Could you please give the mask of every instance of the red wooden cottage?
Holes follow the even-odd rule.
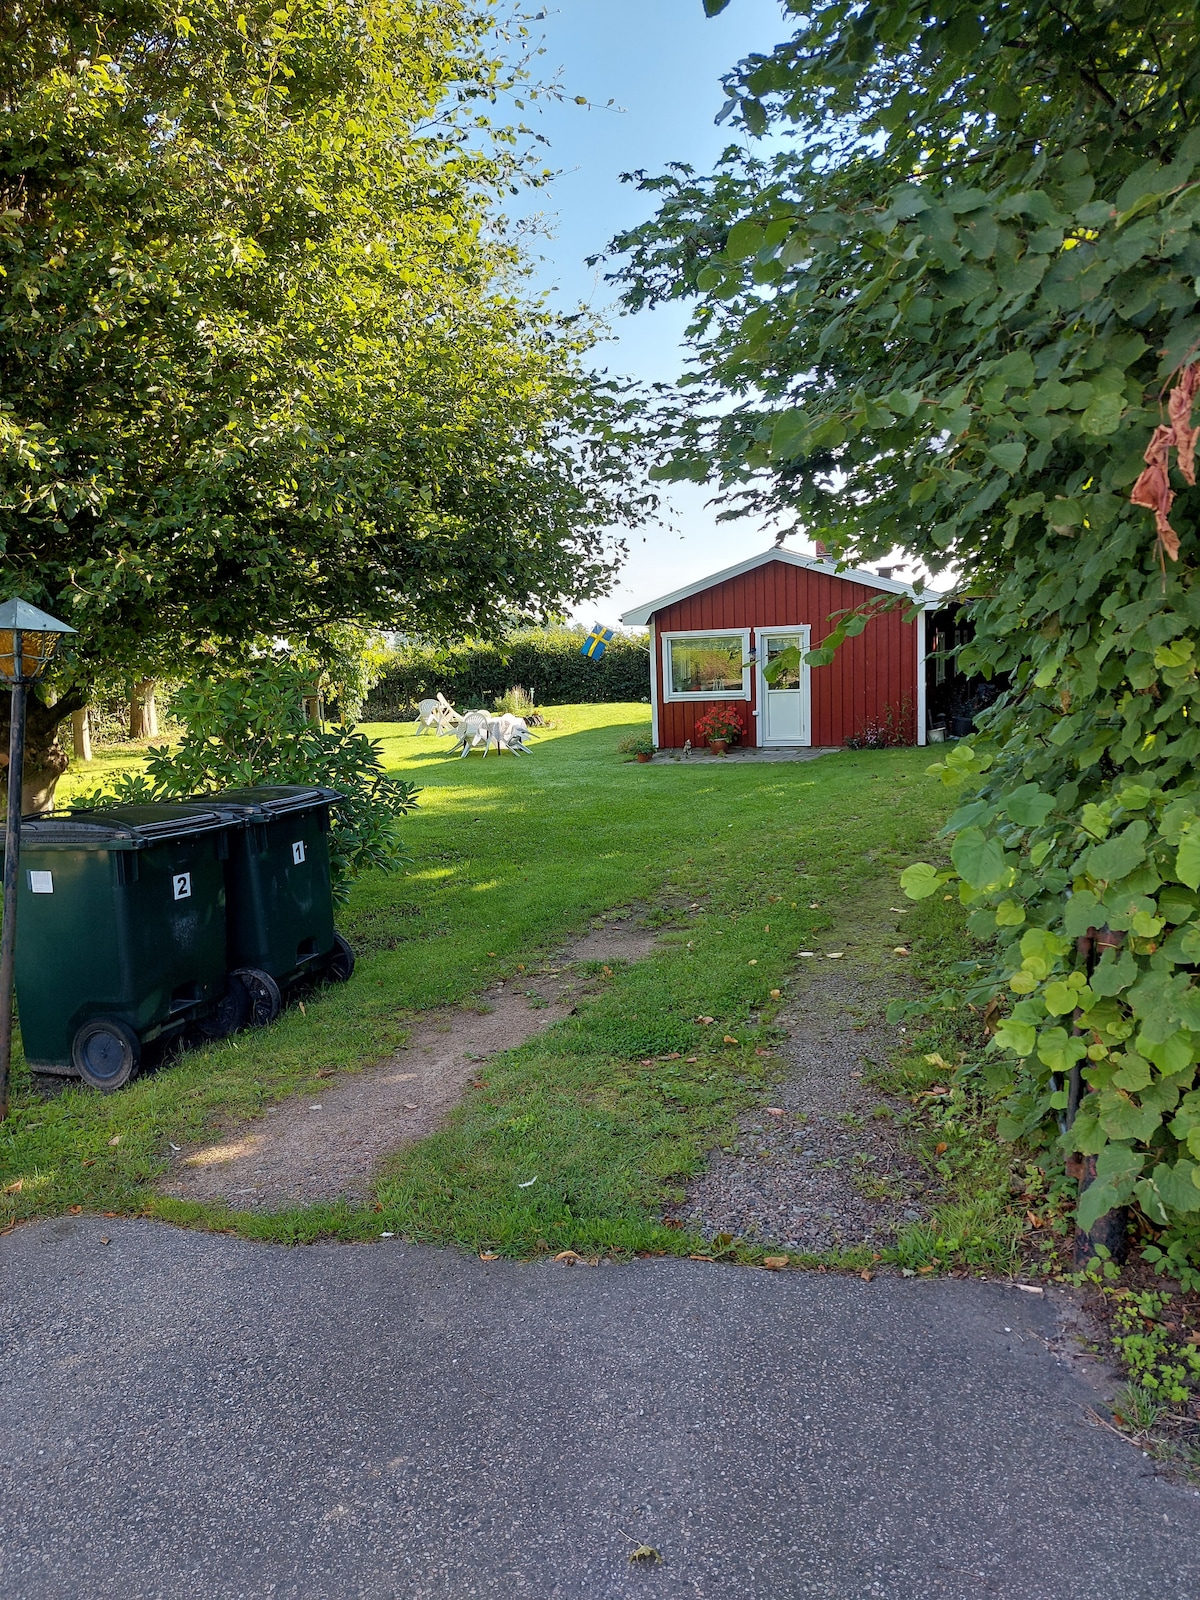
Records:
[[[662,748],[680,748],[689,739],[697,746],[696,722],[715,705],[736,705],[746,727],[743,744],[782,747],[837,746],[876,727],[891,727],[906,743],[926,743],[926,609],[933,610],[941,598],[926,592],[915,621],[904,621],[905,607],[874,617],[861,635],[845,640],[831,666],[802,668],[769,686],[762,671],[787,646],[814,647],[830,630],[829,616],[887,593],[918,598],[909,586],[880,573],[838,568],[832,560],[775,548],[625,613],[625,625],[649,625],[654,741]]]

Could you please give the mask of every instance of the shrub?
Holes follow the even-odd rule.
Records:
[[[635,639],[616,635],[599,661],[584,657],[580,651],[586,635],[582,628],[524,629],[497,643],[469,639],[446,645],[410,644],[396,649],[366,701],[362,714],[365,720],[396,721],[410,720],[420,699],[442,692],[460,711],[484,707],[507,692],[514,682],[528,686],[530,697],[542,705],[649,701],[649,659],[645,645]]]
[[[531,725],[542,720],[537,715],[533,696],[519,684],[497,697],[493,702],[493,709],[498,715],[509,714],[521,717]]]
[[[396,820],[416,806],[416,787],[390,779],[383,769],[380,746],[352,728],[325,729],[304,720],[305,676],[291,663],[264,659],[236,675],[186,684],[173,696],[173,710],[186,729],[177,747],[151,746],[143,774],[127,775],[76,800],[76,806],[171,800],[260,784],[312,784],[337,789],[346,799],[332,810],[330,844],[335,896],[344,900],[350,880],[369,867],[392,871],[407,858],[394,829]]]

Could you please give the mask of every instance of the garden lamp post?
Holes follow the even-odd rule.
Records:
[[[0,605],[0,678],[11,690],[11,708],[3,880],[3,923],[0,932],[0,1121],[7,1117],[13,1010],[14,971],[26,698],[27,686],[41,678],[61,635],[76,631],[23,600],[11,599]]]

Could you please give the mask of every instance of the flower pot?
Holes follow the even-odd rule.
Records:
[[[710,751],[715,754],[723,756],[727,753],[729,742],[727,739],[710,739],[708,743]]]
[[[635,758],[637,762],[645,764],[652,762],[652,753],[637,752]]]

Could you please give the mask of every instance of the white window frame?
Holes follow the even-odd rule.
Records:
[[[750,629],[711,627],[710,628],[665,632],[660,635],[662,643],[661,653],[664,702],[712,702],[734,700],[751,701],[751,694]],[[736,637],[742,640],[742,692],[730,691],[674,692],[672,688],[670,650],[672,640]]]
[[[769,689],[765,677],[767,641],[773,637],[799,637],[801,658],[798,691],[801,695],[802,737],[798,748],[810,748],[812,743],[811,670],[804,658],[812,647],[810,623],[790,626],[774,625],[758,628],[755,633],[755,651],[759,690],[754,714],[757,720],[757,742],[765,748],[788,748],[781,740],[768,742],[765,738],[765,725],[766,695]]]

